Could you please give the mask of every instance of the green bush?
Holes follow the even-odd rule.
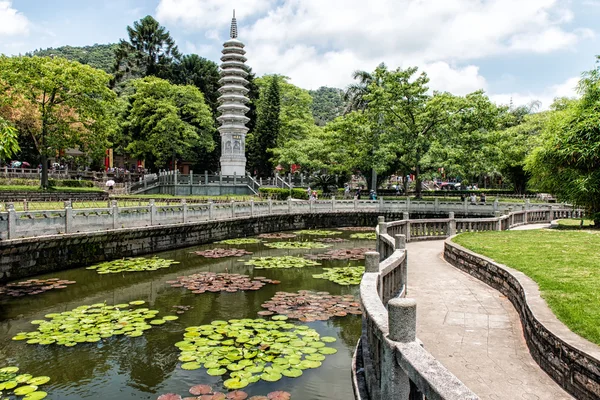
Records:
[[[269,197],[273,199],[280,200],[287,200],[290,196],[290,189],[272,188],[263,188],[259,188],[259,192],[262,197]],[[299,199],[308,200],[308,194],[306,189],[299,188],[295,188],[291,190],[292,198]],[[317,191],[318,195],[321,196],[321,191]]]
[[[94,187],[94,185],[92,181],[80,180],[61,180],[49,179],[49,187],[60,187],[81,188]]]

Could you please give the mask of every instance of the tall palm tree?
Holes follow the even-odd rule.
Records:
[[[150,75],[168,79],[172,73],[172,64],[180,60],[181,56],[173,38],[167,30],[156,21],[153,17],[148,15],[139,21],[134,22],[133,27],[127,26],[129,41],[121,39],[117,50],[115,51],[116,59],[114,67],[115,79],[117,82],[127,75],[146,77]]]
[[[368,92],[369,86],[374,82],[375,78],[373,74],[366,71],[357,70],[353,72],[353,79],[359,82],[351,84],[346,88],[344,95],[344,101],[348,102],[343,114],[346,114],[352,111],[365,110],[368,104],[369,103],[365,100],[365,96]],[[385,67],[385,63],[381,63],[378,67]]]

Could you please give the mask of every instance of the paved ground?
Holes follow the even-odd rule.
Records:
[[[417,299],[417,335],[428,351],[472,390],[483,399],[527,399],[558,400],[572,398],[541,370],[528,352],[519,318],[511,303],[500,293],[443,261],[442,257],[443,240],[408,243],[408,297]]]

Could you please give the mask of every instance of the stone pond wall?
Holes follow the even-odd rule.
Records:
[[[512,303],[520,316],[526,341],[532,355],[536,361],[551,377],[576,398],[582,400],[600,400],[600,352],[597,346],[583,339],[572,332],[556,318],[541,297],[537,284],[521,272],[497,263],[486,257],[477,254],[455,243],[449,238],[445,244],[444,258],[451,264],[480,280],[504,294]]]

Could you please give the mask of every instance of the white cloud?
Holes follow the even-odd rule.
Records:
[[[276,73],[289,76],[296,85],[306,88],[316,88],[322,85],[344,87],[351,82],[351,73],[356,69],[372,71],[382,60],[391,68],[416,65],[427,72],[431,79],[430,88],[461,94],[487,88],[487,81],[480,73],[476,60],[522,54],[544,54],[561,50],[571,51],[579,41],[593,36],[595,32],[585,28],[569,28],[573,21],[572,2],[556,0],[370,0],[368,6],[361,0],[239,0],[232,2],[225,0],[160,0],[157,10],[157,18],[162,21],[180,24],[188,29],[203,32],[208,40],[218,47],[227,36],[232,7],[236,7],[241,40],[247,44],[249,64],[257,74]]]
[[[30,23],[26,16],[12,7],[12,1],[8,0],[4,1],[0,1],[0,37],[5,36],[23,35],[28,34]]]
[[[559,84],[556,84],[543,91],[537,93],[533,92],[515,93],[491,94],[490,99],[498,104],[508,105],[512,102],[514,106],[526,105],[536,100],[541,102],[541,109],[544,110],[548,109],[556,98],[561,97],[578,97],[576,90],[577,85],[579,81],[580,77],[572,77]]]

